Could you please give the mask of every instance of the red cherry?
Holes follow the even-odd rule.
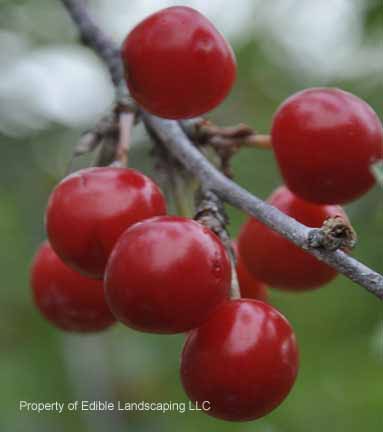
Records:
[[[263,301],[267,301],[268,297],[266,285],[258,280],[251,274],[243,263],[241,257],[238,252],[237,242],[233,242],[233,247],[236,254],[237,263],[236,266],[237,275],[241,294],[241,297],[250,298]]]
[[[204,114],[219,105],[229,92],[236,78],[236,63],[234,54],[230,46],[208,19],[192,8],[181,6],[176,6],[161,10],[151,15],[141,22],[129,33],[122,47],[122,57],[124,62],[128,87],[132,95],[141,106],[148,111],[159,116],[173,119],[188,118]]]
[[[36,305],[44,317],[61,330],[80,332],[93,332],[102,330],[113,324],[115,320],[106,303],[102,281],[91,279],[83,276],[69,268],[60,260],[47,241],[41,245],[36,254],[31,269],[31,284]]]
[[[318,203],[337,204],[352,201],[368,191],[374,185],[374,178],[371,172],[371,165],[378,160],[383,158],[383,132],[380,120],[368,104],[352,94],[334,88],[314,88],[299,92],[287,99],[279,108],[274,116],[272,130],[272,143],[282,174],[287,185],[292,191],[306,200]]]
[[[238,240],[239,252],[246,267],[256,278],[273,287],[288,290],[302,291],[319,287],[336,277],[336,271],[310,254],[297,247],[292,243],[251,217],[241,230]],[[332,205],[319,205],[304,201],[289,191],[286,187],[282,186],[275,191],[268,200],[270,204],[309,227],[320,227],[328,217],[340,216],[348,222],[347,216],[341,207]]]
[[[152,180],[135,170],[109,167],[84,169],[68,176],[57,185],[50,197],[46,214],[46,224],[49,240],[54,250],[67,265],[89,277],[102,278],[107,260],[115,243],[124,230],[133,224],[141,220],[166,213],[166,204],[162,193]]]
[[[105,282],[107,300],[112,311],[117,318],[128,326],[138,330],[159,333],[172,333],[183,332],[200,325],[214,308],[227,298],[230,287],[231,277],[230,261],[223,245],[213,232],[191,219],[167,216],[154,218],[135,225],[126,231],[117,243],[108,263]]]
[[[181,357],[181,377],[184,388],[190,399],[202,406],[203,401],[210,401],[210,409],[205,413],[225,420],[238,421],[254,420],[267,414],[278,406],[285,398],[294,384],[298,368],[298,350],[294,333],[287,319],[270,305],[256,300],[243,299],[229,301],[218,307],[202,326],[189,333]]]

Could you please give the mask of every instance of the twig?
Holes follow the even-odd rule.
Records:
[[[213,148],[220,159],[221,165],[221,169],[227,177],[232,177],[231,164],[232,157],[241,149],[245,147],[270,150],[272,147],[271,136],[259,134],[253,129],[247,125],[242,123],[235,126],[223,127],[217,125],[201,117],[182,121],[180,123],[183,130],[192,141],[200,146],[209,146]]]
[[[145,124],[151,128],[162,141],[164,145],[184,166],[188,170],[196,176],[203,185],[219,195],[221,199],[248,213],[297,245],[331,266],[381,299],[383,299],[383,276],[372,270],[340,250],[331,252],[320,248],[311,248],[308,240],[312,229],[300,223],[254,196],[226,177],[209,163],[187,136],[178,122],[158,118],[141,110]],[[84,41],[100,55],[108,65],[113,80],[116,86],[121,86],[123,79],[123,74],[120,56],[113,42],[104,35],[91,19],[82,2],[73,0],[62,0],[69,11],[82,36]],[[109,46],[109,49],[105,51],[105,46]],[[115,66],[119,61],[120,67]]]

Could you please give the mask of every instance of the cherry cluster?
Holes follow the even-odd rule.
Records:
[[[294,384],[298,369],[298,349],[293,329],[285,317],[267,302],[266,286],[292,291],[302,291],[322,286],[337,276],[335,271],[253,218],[245,223],[235,245],[237,264],[233,270],[229,253],[218,236],[199,222],[186,217],[168,215],[165,198],[157,185],[148,177],[133,169],[112,166],[83,169],[64,178],[51,193],[46,212],[46,227],[48,239],[39,249],[32,264],[31,283],[36,304],[43,315],[56,326],[65,331],[90,332],[102,330],[118,321],[138,331],[166,334],[188,332],[181,358],[181,380],[190,399],[198,403],[208,400],[210,405],[209,415],[228,420],[251,420],[266,415],[282,402]],[[339,205],[351,201],[368,191],[374,183],[371,166],[383,157],[381,122],[371,108],[355,96],[337,89],[313,88],[293,95],[280,106],[273,119],[272,144],[285,183],[272,194],[268,202],[286,214],[310,227],[320,227],[328,218],[339,217],[348,222],[347,216]],[[182,119],[200,115],[217,106],[229,92],[236,76],[236,65],[233,51],[223,37],[208,20],[195,10],[184,7],[171,7],[150,16],[133,29],[125,40],[122,51],[129,91],[144,110],[166,118]],[[242,299],[230,299],[233,272],[237,272]]]
[[[152,180],[136,170],[116,167],[84,169],[70,175],[61,181],[51,194],[46,212],[46,226],[49,242],[45,242],[39,249],[32,265],[31,280],[35,301],[42,314],[54,325],[65,331],[90,332],[102,330],[119,321],[131,328],[146,332],[168,334],[192,331],[188,335],[181,363],[181,375],[186,390],[194,401],[210,400],[212,404],[211,414],[224,418],[239,419],[259,417],[274,408],[287,394],[295,378],[297,363],[297,350],[293,332],[287,320],[271,306],[254,298],[266,299],[265,287],[252,278],[239,259],[237,268],[242,292],[248,299],[229,300],[232,277],[231,261],[223,243],[209,228],[189,218],[167,215],[165,198]],[[235,375],[241,362],[258,364],[253,379],[246,383],[236,382]],[[232,370],[232,384],[224,391],[225,369]],[[228,411],[228,394],[236,395],[238,402]],[[247,400],[255,391],[258,396],[248,408]],[[200,387],[207,382],[216,383],[207,389]],[[244,342],[250,350],[242,352]],[[222,371],[215,368],[218,363],[222,363]],[[259,377],[264,374],[265,378],[263,385]]]

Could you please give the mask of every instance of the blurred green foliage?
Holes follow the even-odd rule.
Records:
[[[53,124],[47,129],[19,138],[1,136],[0,183],[0,229],[1,237],[0,258],[2,273],[0,328],[0,430],[5,432],[36,431],[132,430],[136,431],[179,430],[188,431],[203,430],[271,432],[374,431],[383,430],[383,316],[381,302],[344,277],[315,292],[297,295],[271,291],[271,302],[287,316],[296,330],[301,352],[301,367],[297,383],[288,399],[269,416],[256,422],[235,424],[222,422],[194,412],[178,413],[135,412],[125,413],[119,418],[98,413],[33,414],[19,412],[19,401],[70,401],[85,397],[89,400],[111,398],[129,401],[188,401],[178,380],[178,362],[184,336],[156,336],[137,333],[119,325],[100,336],[64,335],[44,322],[32,304],[28,281],[29,264],[35,250],[44,237],[44,211],[47,198],[53,186],[64,174],[73,146],[82,131],[69,129]],[[248,40],[235,47],[239,68],[237,84],[230,98],[209,117],[222,124],[248,123],[263,133],[269,130],[273,112],[281,101],[291,93],[305,86],[317,85],[305,76],[293,75],[271,61],[255,40]],[[354,256],[383,273],[383,191],[376,189],[347,209],[360,240]],[[281,182],[271,151],[243,150],[233,162],[237,181],[263,199]],[[367,100],[382,118],[383,88],[356,79],[331,83],[353,92]],[[372,1],[364,17],[366,37],[372,37],[382,25],[383,9],[381,1]],[[149,143],[145,140],[132,148],[131,165],[153,174]],[[57,6],[54,26],[38,13],[46,2],[38,0],[31,25],[64,28],[68,23],[63,11]],[[232,235],[236,234],[246,215],[229,207]],[[10,8],[26,2],[0,1],[0,24],[5,30],[12,24],[1,18],[3,7],[9,15]],[[67,36],[66,42],[76,42],[68,36],[52,31],[52,41]],[[32,44],[48,44],[48,40],[32,40]]]

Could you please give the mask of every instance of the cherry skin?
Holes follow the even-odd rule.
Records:
[[[124,230],[133,224],[141,220],[166,213],[166,205],[165,200],[161,192],[154,182],[136,170],[108,167],[84,169],[68,176],[59,183],[51,195],[46,213],[46,226],[49,240],[54,250],[67,265],[87,276],[95,278],[103,278],[106,263],[115,243]]]
[[[192,8],[181,6],[176,6],[161,10],[151,15],[138,24],[128,35],[122,47],[122,54],[128,87],[135,100],[146,110],[161,117],[173,119],[188,118],[204,114],[219,105],[228,94],[235,80],[236,74],[236,61],[231,47],[208,19]]]
[[[231,421],[249,421],[264,416],[274,409],[284,400],[294,384],[298,369],[299,355],[294,333],[289,323],[283,315],[266,303],[251,299],[240,299],[226,302],[217,308],[202,326],[191,331],[187,337],[181,357],[181,378],[183,386],[190,399],[201,406],[203,401],[210,401],[210,410],[204,411],[209,415]]]
[[[237,263],[236,264],[236,268],[241,297],[250,298],[263,301],[267,301],[268,297],[266,285],[258,280],[252,275],[244,264],[242,259],[238,252],[237,242],[233,242],[233,247],[236,254]]]
[[[93,332],[100,331],[110,326],[116,321],[109,309],[106,302],[102,281],[87,278],[76,272],[64,264],[55,253],[47,241],[41,245],[36,254],[31,269],[31,285],[35,302],[42,315],[55,326],[65,331],[82,332]]]
[[[285,101],[278,109],[273,119],[272,132],[272,141],[275,154],[285,182],[292,192],[309,201],[328,204],[340,204],[350,202],[367,192],[374,184],[374,178],[371,172],[371,164],[383,158],[383,132],[380,120],[368,104],[352,94],[333,88],[313,88],[296,93]]]
[[[336,271],[307,252],[299,248],[283,237],[255,219],[250,218],[241,230],[238,240],[238,248],[244,264],[254,277],[270,286],[284,290],[301,291],[317,288],[330,281],[337,276]],[[332,205],[318,205],[303,200],[292,193],[283,185],[275,191],[268,200],[268,203],[302,223],[310,227],[321,227],[323,222],[330,217],[339,216],[348,221],[347,216],[341,207]]]
[[[227,298],[230,287],[231,277],[230,261],[223,245],[214,233],[193,220],[181,217],[166,216],[149,219],[133,226],[123,234],[116,245],[108,263],[105,280],[106,297],[110,307],[116,318],[132,328],[142,331],[158,333],[174,333],[187,331],[201,324],[212,310]]]

